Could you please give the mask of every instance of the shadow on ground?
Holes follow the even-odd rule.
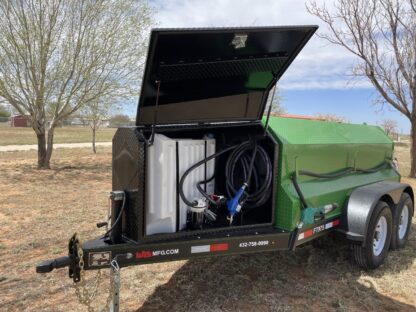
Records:
[[[296,250],[295,252],[275,252],[235,256],[191,260],[178,270],[166,284],[159,286],[138,311],[310,311],[416,311],[414,296],[415,288],[413,278],[409,278],[409,272],[414,264],[416,253],[416,225],[412,224],[412,231],[408,246],[403,250],[391,252],[385,264],[377,270],[369,272],[362,271],[355,265],[351,256],[350,246],[344,242],[331,237],[323,238]]]

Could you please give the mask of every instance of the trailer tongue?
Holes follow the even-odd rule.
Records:
[[[112,268],[112,308],[118,309],[119,268],[128,266],[198,257],[280,250],[293,250],[298,246],[335,230],[353,243],[354,255],[359,265],[365,268],[377,268],[384,260],[389,248],[402,248],[408,238],[413,211],[413,192],[409,185],[400,183],[400,176],[392,163],[393,143],[379,127],[277,117],[270,117],[273,100],[268,97],[276,83],[315,31],[315,26],[288,27],[187,29],[157,29],[152,31],[135,127],[119,128],[113,139],[113,167],[110,224],[103,222],[96,226],[106,226],[104,236],[82,243],[75,234],[68,244],[68,256],[44,262],[37,266],[37,273],[46,273],[56,268],[69,267],[69,274],[77,284],[86,270]],[[267,116],[262,117],[268,105]]]

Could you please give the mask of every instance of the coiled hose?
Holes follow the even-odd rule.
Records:
[[[257,144],[250,141],[246,141],[233,150],[226,163],[225,173],[226,179],[226,188],[228,197],[233,197],[241,186],[241,184],[237,184],[237,171],[241,175],[241,179],[248,184],[247,196],[245,199],[244,207],[246,211],[264,204],[269,197],[271,192],[272,170],[272,165],[268,155],[264,148]],[[261,176],[259,165],[264,164],[264,172]]]
[[[248,185],[246,197],[244,203],[244,211],[263,205],[267,200],[271,193],[272,171],[272,166],[270,158],[264,148],[255,142],[250,140],[237,145],[230,146],[198,162],[186,170],[180,180],[179,187],[179,193],[182,200],[189,206],[194,206],[197,202],[193,202],[186,198],[183,189],[184,181],[191,171],[213,159],[227,152],[232,151],[226,162],[225,171],[225,183],[228,198],[233,197],[241,186],[241,179]],[[207,180],[201,181],[196,185],[199,191],[213,206],[218,204],[203,190],[202,185],[214,179],[215,174]],[[260,172],[260,165],[263,166],[264,172]],[[238,186],[236,183],[240,183]]]

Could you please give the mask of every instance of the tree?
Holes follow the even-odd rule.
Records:
[[[86,105],[107,95],[120,96],[134,93],[138,88],[141,60],[145,52],[144,35],[152,22],[150,8],[144,0],[131,1],[127,0],[20,0],[14,1],[0,0],[0,99],[6,100],[21,114],[30,114],[32,127],[37,136],[38,146],[38,168],[49,168],[53,147],[54,130],[57,124]]]
[[[122,114],[118,114],[110,118],[110,125],[116,127],[129,125],[130,121],[130,120],[129,116]]]
[[[381,121],[380,126],[384,129],[385,133],[389,136],[393,136],[393,135],[397,134],[397,127],[398,125],[396,121],[391,119],[385,119]]]
[[[10,117],[10,113],[4,106],[0,104],[0,117]]]
[[[319,34],[319,36],[334,44],[344,47],[357,57],[357,62],[351,73],[357,77],[364,77],[369,80],[377,91],[381,101],[397,110],[409,119],[411,126],[412,145],[411,150],[411,164],[410,177],[416,177],[416,4],[415,0],[336,0],[334,11],[330,11],[325,5],[319,6],[314,2],[307,3],[307,10],[322,20],[328,27],[329,32]]]
[[[347,123],[348,121],[345,117],[334,114],[326,114],[320,113],[316,115],[317,118],[321,120],[326,121],[342,123]]]
[[[80,116],[84,123],[89,125],[92,131],[92,151],[96,154],[96,132],[101,126],[104,120],[108,119],[111,109],[114,105],[114,103],[111,99],[107,98],[102,98],[91,102],[87,105],[82,108],[80,112]]]
[[[275,89],[271,90],[270,93],[269,97],[267,101],[266,107],[263,114],[267,114],[269,109],[270,105],[272,105],[271,112],[272,115],[281,115],[286,113],[286,109],[284,108],[282,104],[283,98],[281,95],[280,89],[276,83]]]

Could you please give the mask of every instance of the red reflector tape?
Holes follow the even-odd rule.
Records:
[[[304,238],[305,238],[309,237],[313,235],[313,230],[311,229],[304,232]]]
[[[210,245],[210,250],[211,252],[222,251],[227,251],[229,248],[228,243],[224,243],[222,244],[214,244]]]
[[[229,247],[228,243],[222,243],[220,244],[205,245],[193,246],[191,248],[191,253],[200,253],[213,252],[226,251],[230,248]]]

